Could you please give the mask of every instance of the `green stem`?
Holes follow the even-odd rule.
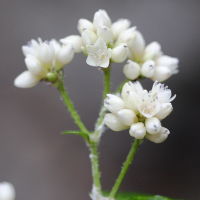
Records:
[[[105,68],[103,69],[104,75],[104,86],[103,101],[106,97],[106,95],[110,93],[110,76],[111,66],[111,62],[108,67],[109,68]]]
[[[99,167],[98,152],[98,143],[94,142],[96,143],[91,143],[89,144],[90,148],[90,152],[91,152],[90,156],[92,167],[92,171],[93,183],[97,190],[100,195],[102,193],[101,188],[100,176]]]
[[[87,129],[81,120],[80,117],[74,107],[72,101],[71,101],[65,88],[63,80],[62,79],[60,80],[59,81],[56,86],[60,92],[64,101],[64,102],[68,108],[68,109],[71,114],[71,115],[75,122],[77,124],[81,131],[86,132],[84,133],[88,133],[88,130]]]
[[[104,101],[104,100],[106,97],[106,95],[110,93],[110,76],[111,66],[111,62],[108,67],[109,68],[105,68],[103,69],[104,75],[104,86],[103,99],[102,101]],[[102,104],[102,106],[99,114],[99,118],[98,118],[95,126],[95,130],[94,134],[96,139],[98,140],[99,134],[99,129],[98,131],[99,126],[101,126],[103,122],[103,117],[106,112],[106,110]],[[103,102],[101,103],[103,104]]]
[[[111,192],[110,193],[109,198],[112,199],[114,198],[124,177],[133,159],[137,149],[140,143],[140,139],[135,139],[135,140],[127,157],[125,162],[124,163],[121,171],[113,187]]]

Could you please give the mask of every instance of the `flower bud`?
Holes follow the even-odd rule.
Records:
[[[146,46],[144,54],[144,60],[146,61],[148,58],[151,59],[155,60],[156,59],[160,56],[162,55],[161,47],[159,43],[157,42],[152,42]]]
[[[117,112],[125,108],[124,106],[124,102],[121,98],[111,94],[107,94],[107,98],[104,101],[104,106],[111,112],[115,114],[117,114]]]
[[[106,44],[107,43],[113,42],[113,34],[111,30],[112,29],[110,29],[105,26],[102,26],[97,29],[97,34],[98,38],[102,38]]]
[[[86,29],[94,32],[95,31],[94,28],[93,23],[86,19],[79,19],[77,29],[78,27],[78,31],[79,31],[81,35],[83,31],[83,29]]]
[[[47,42],[42,43],[40,47],[39,56],[39,57],[42,62],[43,63],[49,65],[52,61],[54,59],[55,53],[53,45],[51,42],[45,41]]]
[[[129,133],[131,136],[136,138],[137,139],[143,139],[146,134],[146,129],[143,123],[141,122],[136,123],[132,124],[130,128]]]
[[[74,51],[77,53],[81,52],[82,40],[80,36],[78,35],[71,35],[62,39],[60,39],[60,42],[67,45],[69,44],[73,45]]]
[[[94,14],[93,24],[96,31],[99,27],[104,26],[105,26],[109,28],[111,27],[111,21],[106,11],[105,10],[101,10],[101,8],[99,11]]]
[[[128,48],[130,44],[131,45],[136,36],[136,27],[131,27],[133,28],[130,28],[122,32],[119,36],[117,41],[116,42],[116,46],[122,43],[126,43],[128,46]]]
[[[159,119],[164,119],[165,118],[172,112],[173,108],[171,103],[163,103],[161,109],[155,116],[156,117]]]
[[[25,58],[25,63],[29,71],[33,74],[42,78],[45,78],[47,73],[48,73],[48,71],[44,66],[43,68],[42,64],[37,58],[30,55],[29,56]]]
[[[15,198],[15,190],[12,184],[11,184],[7,182],[3,182],[1,183],[0,184],[0,200],[14,200]]]
[[[135,35],[136,34],[133,41],[132,42],[132,43],[128,45],[129,48],[133,57],[134,57],[134,60],[138,61],[138,62],[142,60],[145,46],[145,41],[142,35],[139,31],[135,31]]]
[[[129,128],[130,127],[126,126],[120,122],[120,121],[117,115],[116,115],[112,113],[108,113],[106,114],[105,114],[104,118],[104,122],[111,130],[116,131],[121,131]]]
[[[161,127],[161,129],[159,133],[155,134],[152,135],[152,134],[147,133],[145,137],[149,140],[155,143],[161,143],[166,140],[168,136],[170,133],[170,132],[167,128]]]
[[[40,80],[40,78],[39,77],[34,75],[29,71],[28,70],[23,72],[19,75],[19,76],[15,78],[14,83],[15,86],[21,88],[29,88],[35,86]]]
[[[112,56],[111,58],[113,62],[120,63],[124,61],[125,61],[126,57],[127,59],[128,52],[128,48],[126,44],[124,44],[126,43],[122,44],[112,49]]]
[[[127,78],[131,79],[132,80],[136,79],[140,74],[140,67],[137,63],[130,60],[128,60],[126,65],[124,65],[123,72]]]
[[[114,40],[116,40],[121,33],[129,28],[131,23],[130,20],[126,19],[119,19],[119,20],[113,23],[111,27],[111,29],[113,33]]]
[[[134,123],[138,121],[136,120],[138,120],[134,111],[127,109],[122,109],[124,110],[120,110],[117,114],[119,119],[124,125],[129,126]]]
[[[154,81],[162,82],[169,78],[172,74],[171,75],[171,71],[168,67],[162,66],[157,67],[155,69],[155,73],[153,77],[151,79]]]
[[[97,35],[93,32],[89,30],[83,30],[81,37],[82,37],[82,42],[84,46],[88,45],[95,44],[95,43],[97,39]]]
[[[150,60],[148,61],[147,61],[142,65],[141,70],[142,75],[148,78],[152,77],[154,75],[155,71],[155,62],[151,60]]]
[[[62,67],[70,62],[71,62],[72,58],[73,60],[74,54],[74,49],[72,45],[70,43],[69,45],[66,45],[62,46],[62,47],[58,52],[56,56],[56,61],[57,61],[56,65],[56,69],[58,69],[58,70],[62,68]]]
[[[57,74],[52,72],[50,72],[47,74],[47,78],[50,82],[54,82],[57,78]]]
[[[152,118],[147,118],[145,122],[145,126],[148,133],[151,134],[156,134],[160,132],[161,128],[161,124],[159,119],[155,117],[150,117]]]
[[[30,41],[29,41],[27,45],[23,46],[22,47],[22,51],[24,55],[25,56],[32,55],[36,57],[39,55],[39,49],[40,47],[37,41],[33,39]]]
[[[139,95],[135,92],[133,91],[127,91],[125,98],[125,107],[134,111],[137,113],[138,111],[138,107],[137,109],[140,99]]]

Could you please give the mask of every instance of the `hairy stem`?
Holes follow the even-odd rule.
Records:
[[[112,199],[114,198],[124,177],[130,165],[131,164],[137,149],[140,143],[140,140],[139,139],[135,139],[135,140],[126,159],[126,161],[124,163],[120,173],[110,193],[109,198]]]
[[[88,133],[88,130],[87,129],[81,120],[80,117],[74,107],[72,101],[71,101],[65,88],[63,80],[61,79],[56,86],[61,94],[62,97],[66,106],[68,107],[69,112],[70,112],[72,117],[77,125],[80,129],[82,131],[86,133]]]
[[[100,176],[99,167],[98,152],[98,143],[96,142],[89,144],[90,148],[90,156],[92,167],[92,171],[93,183],[96,188],[98,192],[98,194],[101,194],[102,193],[101,188]]]

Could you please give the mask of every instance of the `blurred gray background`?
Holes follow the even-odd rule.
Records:
[[[91,181],[90,164],[88,155],[89,151],[81,137],[71,135],[63,136],[59,133],[65,130],[78,130],[63,104],[57,91],[53,88],[41,83],[30,89],[20,89],[13,86],[13,79],[26,69],[24,62],[24,57],[21,51],[21,46],[27,43],[30,39],[40,37],[44,40],[59,39],[72,34],[78,34],[77,25],[78,18],[85,18],[92,21],[94,13],[101,8],[107,11],[113,22],[120,18],[127,18],[142,32],[147,44],[153,41],[158,41],[162,46],[164,54],[180,58],[180,73],[173,76],[165,82],[177,97],[173,102],[174,112],[161,123],[170,130],[171,134],[165,142],[159,145],[146,141],[141,145],[133,163],[128,172],[119,190],[142,192],[152,194],[159,194],[172,197],[196,200],[200,200],[200,125],[200,105],[200,75],[200,0],[194,0],[150,0],[130,1],[103,0],[95,1],[89,0],[85,1],[43,0],[0,0],[0,119],[0,182],[9,181],[15,186],[17,194],[16,200],[48,200],[63,199],[70,200],[89,199],[88,194],[91,188]],[[102,90],[102,74],[96,68],[86,65],[84,54],[75,54],[74,60],[65,67],[66,77],[66,83],[70,96],[87,127],[92,130],[101,104]],[[100,168],[102,172],[102,184],[104,190],[110,190],[133,141],[127,131],[121,132],[114,132],[109,130],[103,135],[100,146]],[[114,64],[112,70],[112,92],[124,78],[122,71],[123,64]],[[146,80],[141,82],[146,89],[152,88],[152,81]]]

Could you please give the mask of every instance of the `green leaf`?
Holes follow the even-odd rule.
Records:
[[[83,132],[77,131],[63,131],[65,132],[60,133],[64,135],[65,134],[71,134],[80,135],[87,140],[89,140],[89,138],[88,134]]]
[[[115,200],[176,200],[174,199],[173,199],[166,197],[158,195],[149,195],[136,193],[128,192],[118,192],[115,198]],[[109,192],[104,192],[104,195],[107,196],[109,195]]]

